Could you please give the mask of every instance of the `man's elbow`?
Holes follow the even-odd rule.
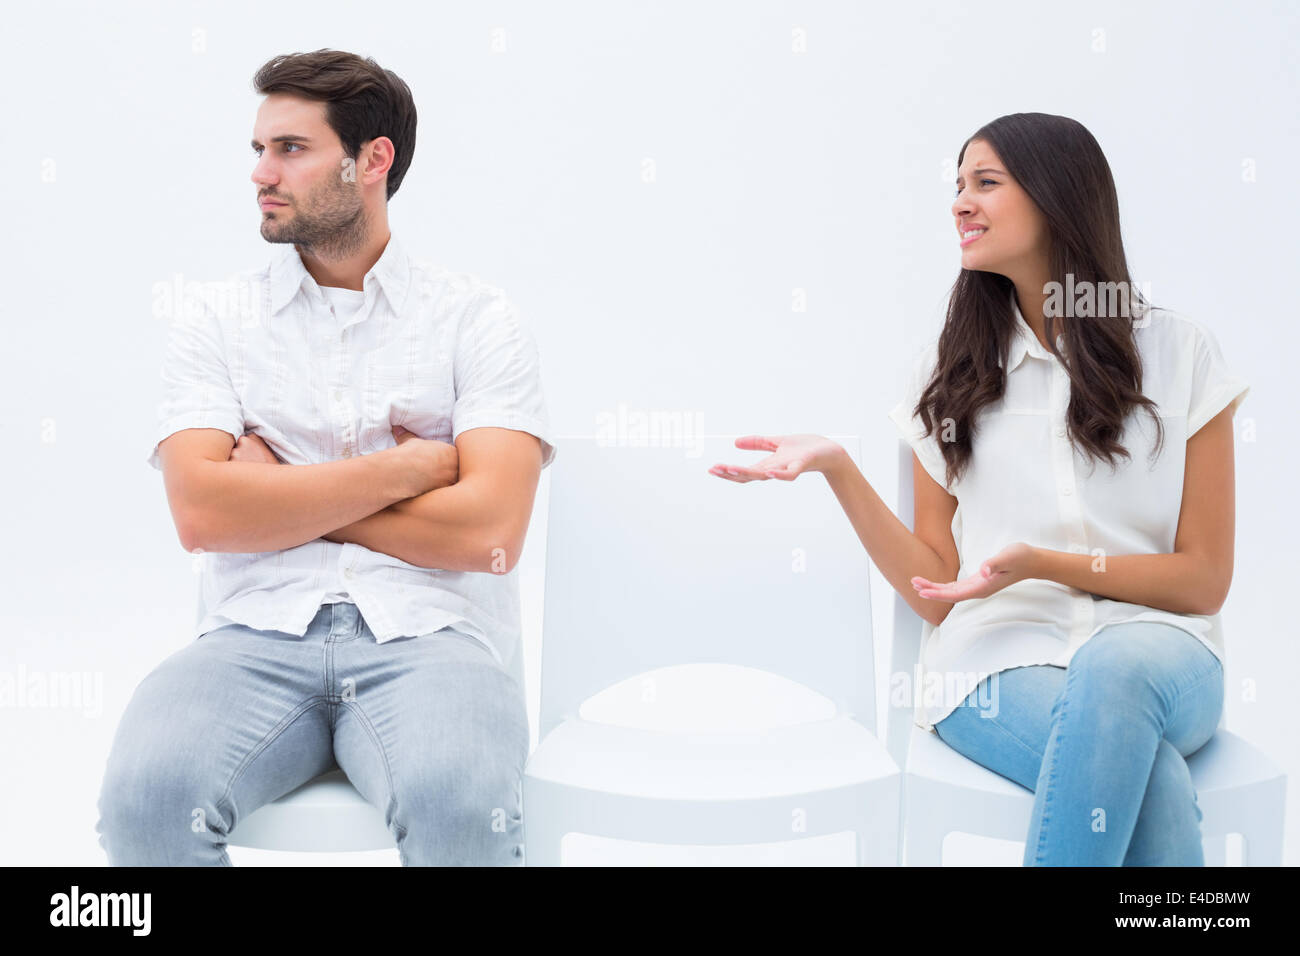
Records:
[[[193,553],[197,550],[208,550],[205,545],[205,537],[193,516],[188,513],[178,513],[173,515],[174,521],[181,546],[186,552]]]
[[[486,537],[484,551],[486,558],[486,564],[481,570],[497,574],[508,574],[514,570],[522,553],[524,540],[525,529],[510,525],[503,525],[494,528]]]
[[[205,491],[211,470],[209,460],[201,459],[182,470],[173,469],[165,473],[168,504],[181,546],[185,551],[193,553],[197,550],[208,551],[213,550],[209,543],[210,519],[201,503],[212,500],[212,496]]]

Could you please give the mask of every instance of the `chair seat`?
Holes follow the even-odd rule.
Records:
[[[1024,841],[1035,793],[963,756],[934,734],[913,725],[905,777],[906,855],[908,865],[941,865],[943,838],[948,832],[957,831],[1014,841]],[[1286,777],[1260,750],[1222,727],[1207,744],[1186,759],[1202,816],[1202,836],[1212,841],[1207,846],[1207,859],[1222,865],[1223,848],[1211,839],[1236,831],[1246,836],[1251,857],[1265,866],[1280,855],[1280,831]]]
[[[1282,773],[1260,750],[1237,735],[1220,728],[1208,743],[1186,759],[1194,787],[1200,797],[1271,781],[1279,777]],[[1007,797],[1022,797],[1027,803],[1033,801],[1031,791],[967,758],[952,748],[935,734],[913,725],[907,765],[907,775],[958,788]]]
[[[341,769],[336,768],[317,777],[278,799],[259,808],[237,824],[227,840],[230,845],[262,849],[315,852],[341,852],[395,848],[395,842],[385,823],[383,815],[356,790]]]
[[[526,776],[572,788],[661,800],[721,800],[758,799],[827,790],[895,776],[900,772],[882,744],[852,717],[840,716],[830,719],[777,727],[749,733],[689,733],[639,729],[572,718],[561,723],[541,741],[526,767]]]
[[[913,725],[907,760],[907,776],[922,778],[965,790],[981,791],[990,795],[1014,798],[1022,796],[1028,801],[1032,801],[1033,793],[1015,782],[969,759],[945,743],[938,735]]]

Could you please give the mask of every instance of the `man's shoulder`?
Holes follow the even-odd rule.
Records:
[[[490,303],[509,304],[508,296],[502,287],[485,279],[476,273],[452,268],[440,263],[412,257],[410,261],[413,291],[419,302],[431,304],[441,315],[463,316],[477,311]]]

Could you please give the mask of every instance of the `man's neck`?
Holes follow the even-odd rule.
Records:
[[[298,252],[305,268],[319,286],[340,288],[356,291],[363,291],[363,278],[380,258],[391,239],[391,231],[385,227],[380,234],[364,241],[357,247],[338,257],[323,258],[313,253]]]

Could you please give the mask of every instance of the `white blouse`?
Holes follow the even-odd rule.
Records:
[[[1143,364],[1142,394],[1157,403],[1164,429],[1164,446],[1153,466],[1150,461],[1156,434],[1149,410],[1140,407],[1131,412],[1121,442],[1133,457],[1117,459],[1113,475],[1109,463],[1085,457],[1072,446],[1065,427],[1071,386],[1065,368],[1038,341],[1011,296],[1018,329],[1011,348],[1005,395],[978,412],[973,453],[965,474],[949,487],[937,434],[926,437],[920,417],[911,415],[937,359],[938,336],[919,353],[904,398],[888,413],[930,476],[959,501],[950,527],[961,559],[957,579],[965,578],[1005,546],[1020,541],[1043,548],[1097,556],[1172,552],[1180,515],[1187,439],[1231,403],[1234,413],[1251,387],[1228,369],[1213,333],[1200,322],[1160,308],[1135,324],[1134,335]],[[1190,632],[1223,661],[1224,645],[1219,616],[1179,614],[1106,598],[1049,580],[1027,578],[986,598],[957,601],[939,628],[925,624],[916,678],[915,724],[930,731],[988,676],[1008,668],[1040,664],[1066,666],[1077,649],[1106,625],[1131,621],[1166,622]]]

